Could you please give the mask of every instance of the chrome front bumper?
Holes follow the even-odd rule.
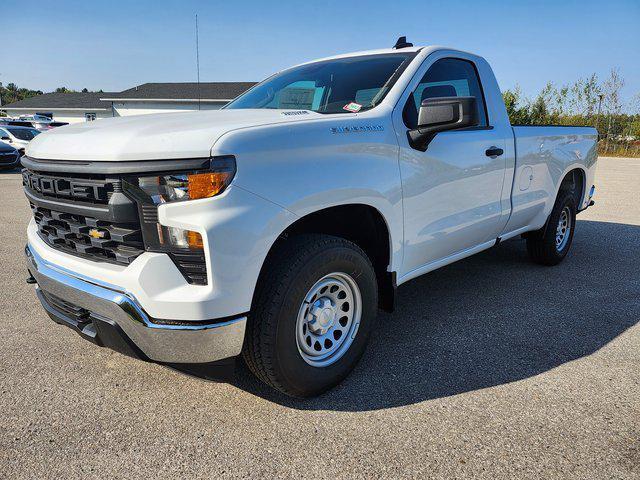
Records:
[[[133,296],[113,286],[104,284],[96,280],[79,276],[60,267],[48,263],[27,245],[25,249],[28,270],[37,283],[38,297],[51,318],[72,327],[85,338],[92,339],[100,336],[101,324],[115,325],[127,336],[122,340],[131,342],[148,360],[164,363],[209,363],[237,356],[241,352],[247,320],[245,316],[228,319],[196,322],[159,320],[149,317]],[[78,324],[68,312],[75,311],[85,312],[82,322]]]

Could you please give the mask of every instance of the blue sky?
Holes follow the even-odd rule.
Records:
[[[430,1],[349,0],[213,1],[178,0],[104,1],[32,0],[26,3],[10,2],[2,8],[2,47],[0,51],[0,81],[47,91],[60,86],[117,91],[147,82],[196,81],[194,15],[198,13],[200,28],[200,68],[202,81],[247,81],[260,80],[277,70],[306,60],[344,52],[391,46],[400,34],[416,44],[440,44],[472,51],[490,60],[502,89],[519,85],[527,96],[534,96],[549,80],[561,85],[593,73],[605,78],[612,67],[619,67],[626,82],[624,97],[628,100],[640,91],[640,0],[580,1],[564,0],[548,1],[490,0],[434,2]]]

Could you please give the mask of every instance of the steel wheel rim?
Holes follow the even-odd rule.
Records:
[[[571,218],[570,211],[569,207],[565,207],[562,211],[557,225],[556,232],[555,242],[556,246],[556,250],[559,252],[563,250],[566,246],[568,242],[570,236],[571,226]]]
[[[306,294],[299,310],[296,322],[296,342],[299,353],[306,363],[315,367],[325,367],[338,361],[348,350],[355,338],[359,327],[362,309],[361,295],[358,286],[350,275],[340,272],[335,272],[324,276],[313,285]]]

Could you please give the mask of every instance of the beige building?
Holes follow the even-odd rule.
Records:
[[[9,104],[0,107],[9,117],[18,117],[22,115],[42,114],[51,117],[56,121],[74,123],[110,117],[184,111],[211,109],[218,109],[254,85],[254,82],[207,82],[205,83],[151,83],[143,84],[121,92],[81,93],[48,93]]]

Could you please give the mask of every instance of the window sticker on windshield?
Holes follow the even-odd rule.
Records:
[[[311,88],[285,88],[280,92],[278,109],[311,109],[315,93],[315,89]]]
[[[343,107],[344,110],[352,112],[358,112],[362,107],[362,105],[354,102],[351,102]]]

